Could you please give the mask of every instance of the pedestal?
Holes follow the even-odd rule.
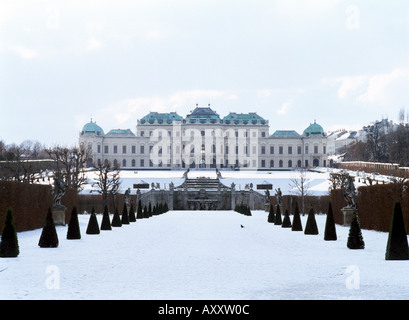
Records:
[[[53,218],[55,226],[56,225],[61,225],[65,226],[65,215],[66,207],[62,206],[60,207],[54,207],[52,213]]]
[[[341,209],[341,210],[343,214],[343,226],[350,226],[351,223],[355,215],[356,211],[356,209],[348,207],[345,207]]]

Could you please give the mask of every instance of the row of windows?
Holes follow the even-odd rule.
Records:
[[[286,165],[283,160],[278,160],[278,168],[284,168],[285,166],[292,169],[295,163],[297,167],[302,167],[302,161],[298,160],[296,163],[289,159]],[[261,160],[261,168],[274,168],[277,166],[274,160],[270,160],[267,167],[267,163],[266,160]],[[150,167],[155,167],[154,163],[150,159],[147,164],[144,159],[139,159],[139,167],[145,167],[145,164]],[[123,167],[128,167],[128,162],[124,158],[120,164],[117,159],[114,159],[114,166],[120,165]],[[230,165],[228,160],[226,159],[224,163],[223,160],[219,165],[227,167]],[[133,158],[130,163],[131,167],[137,167],[137,161]],[[207,164],[208,167],[215,167],[216,163],[216,159],[213,159],[212,164]],[[318,159],[315,159],[312,165],[319,166],[320,164]],[[169,159],[166,165],[167,167],[171,167],[172,163]],[[310,165],[308,160],[305,160],[304,166],[307,167]],[[164,167],[165,165],[160,161],[157,166],[160,167]],[[195,162],[194,161],[188,166],[195,167]],[[326,167],[326,161],[324,160],[322,165]],[[204,162],[200,165],[206,167],[206,164]],[[177,161],[176,165],[179,166],[181,162]],[[239,165],[238,161],[237,159],[235,165],[237,166]],[[253,166],[256,166],[255,160],[253,160]],[[245,163],[244,166],[247,167],[250,163]],[[98,159],[98,163],[102,163],[100,159]],[[108,163],[108,160],[106,158],[105,163]],[[183,167],[185,166],[183,163]]]
[[[234,135],[231,137],[245,137],[243,138],[249,137],[249,132],[245,130],[242,131],[242,135],[241,133],[240,135],[238,130],[234,131]],[[215,130],[209,130],[209,131],[201,130],[200,132],[200,136],[205,137],[207,132],[211,131],[210,132],[211,137],[212,136],[216,136],[216,134]],[[220,136],[226,137],[230,137],[230,131],[220,131]],[[195,129],[193,130],[188,130],[191,138],[195,136],[195,132],[199,132],[199,131]],[[265,131],[261,131],[260,135],[263,139],[267,136],[267,132]],[[154,135],[154,131],[150,131],[147,133],[149,137],[153,137]],[[162,131],[158,131],[156,135],[160,138],[163,136]],[[140,131],[140,137],[146,137],[145,132],[146,131]],[[252,137],[257,137],[257,132],[253,130],[252,135]],[[167,133],[168,137],[172,137],[172,131],[167,131]],[[180,133],[181,132],[177,131],[175,132],[176,137],[180,137]],[[186,136],[186,132],[187,131],[183,130],[183,136]]]
[[[302,154],[302,147],[297,145],[296,149],[297,150],[293,150],[293,146],[287,146],[287,154],[292,155],[294,151],[299,155]],[[314,144],[313,149],[313,154],[319,154],[319,146]],[[283,155],[284,153],[284,146],[278,146],[278,154]],[[126,145],[122,145],[122,154],[127,154],[128,149]],[[140,154],[145,154],[145,146],[141,145],[139,149]],[[131,154],[136,154],[137,148],[134,144],[131,148]],[[275,154],[276,151],[275,146],[270,146],[270,154]],[[105,144],[104,149],[104,153],[109,155],[109,146]],[[118,146],[114,144],[113,149],[113,154],[118,154]],[[248,146],[243,146],[243,153],[248,155]],[[261,146],[261,154],[266,154],[266,146]],[[216,153],[216,145],[213,144],[211,148],[211,152]],[[310,150],[307,144],[305,147],[305,154],[309,154]],[[325,144],[322,148],[322,153],[326,155],[326,147]],[[97,145],[97,153],[101,153],[101,145]],[[229,154],[229,146],[225,146],[225,154]],[[235,153],[239,155],[239,146],[235,146]],[[252,149],[252,154],[256,154],[256,148],[254,145]],[[195,152],[194,146],[190,149],[190,154]],[[158,150],[158,154],[162,154],[162,149],[161,146]],[[202,144],[201,151],[205,151],[205,146],[206,145]],[[153,149],[153,146],[149,146],[149,153],[151,153]],[[180,153],[180,148],[181,147],[177,146],[176,153]],[[167,151],[169,154],[171,151],[171,146],[168,146]],[[88,145],[89,149],[92,149],[92,145]],[[185,145],[183,145],[183,150],[185,149]],[[221,145],[221,150],[223,148]]]

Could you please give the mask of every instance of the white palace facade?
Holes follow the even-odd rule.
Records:
[[[113,129],[106,133],[94,121],[85,124],[79,136],[79,144],[90,151],[88,166],[98,163],[105,163],[110,162],[119,166],[123,169],[173,169],[196,168],[218,168],[247,169],[259,170],[292,169],[299,167],[328,166],[327,147],[327,136],[321,126],[315,122],[310,124],[301,135],[294,130],[278,130],[271,134],[268,121],[255,113],[229,113],[226,117],[221,117],[209,107],[197,107],[184,118],[174,112],[165,113],[151,112],[137,121],[135,133],[128,129]]]

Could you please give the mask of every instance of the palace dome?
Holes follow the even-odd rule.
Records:
[[[325,136],[325,133],[322,126],[316,123],[316,121],[313,121],[315,122],[311,124],[304,130],[303,135],[304,136],[308,137],[311,136]]]
[[[81,135],[96,135],[101,136],[99,135],[104,135],[104,133],[103,129],[94,122],[91,120],[89,123],[85,124],[81,132]]]

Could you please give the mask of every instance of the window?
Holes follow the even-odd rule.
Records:
[[[288,163],[288,167],[291,168],[292,168],[292,160],[289,160]]]
[[[136,152],[136,147],[134,144],[132,147],[131,153],[132,151],[132,154],[135,154]]]
[[[140,159],[140,166],[143,167],[144,167],[144,159]]]
[[[109,150],[108,146],[106,144],[104,147],[104,153],[107,154],[108,154]]]
[[[288,146],[288,154],[290,154],[291,156],[292,152],[292,146]]]
[[[101,145],[98,144],[97,147],[97,153],[101,153]]]
[[[113,150],[114,154],[117,154],[118,152],[118,146],[114,145],[114,149]]]
[[[309,154],[309,147],[307,144],[305,147],[305,154]]]
[[[143,154],[144,154],[144,147],[142,144],[140,147],[140,153]]]
[[[318,146],[314,146],[314,154],[318,154]]]
[[[122,153],[125,154],[127,153],[127,147],[128,146],[124,145],[122,147]]]
[[[283,154],[283,146],[279,146],[279,154]]]
[[[270,146],[270,154],[274,154],[274,146]]]
[[[126,167],[127,163],[126,159],[123,159],[122,164],[123,167]]]
[[[136,160],[134,159],[132,159],[132,167],[135,167],[136,165]]]
[[[263,139],[266,135],[266,134],[263,130],[261,133],[261,137],[263,137]]]
[[[144,137],[144,131],[141,131],[140,134],[141,137]]]
[[[265,146],[261,146],[261,154],[265,154],[266,153]]]
[[[266,162],[265,164],[265,160],[261,160],[261,167],[264,168],[265,168]]]
[[[323,154],[326,154],[326,146],[323,146]]]
[[[282,168],[283,166],[283,161],[281,160],[279,160],[279,167]]]
[[[298,146],[297,149],[297,154],[301,154],[302,153],[302,149],[301,146]]]
[[[225,154],[229,154],[229,149],[227,145],[225,147]]]
[[[270,168],[274,168],[274,160],[270,160]]]

